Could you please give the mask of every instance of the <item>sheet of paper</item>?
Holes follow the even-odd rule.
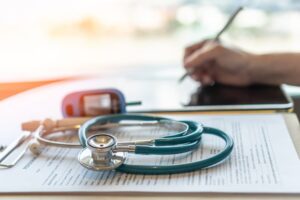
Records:
[[[67,149],[51,147],[46,147],[41,155],[34,157],[29,151],[22,160],[13,168],[0,171],[0,192],[4,193],[15,192],[140,192],[144,191],[151,192],[223,192],[246,193],[250,192],[263,193],[300,193],[299,181],[300,177],[300,162],[291,140],[283,118],[279,113],[269,115],[253,115],[193,116],[184,115],[175,117],[179,119],[187,119],[200,121],[206,126],[218,127],[228,133],[234,138],[235,146],[230,158],[217,166],[188,173],[168,175],[138,175],[121,173],[112,171],[106,172],[97,172],[84,169],[77,161],[78,149]],[[192,153],[182,154],[174,156],[166,156],[130,155],[126,162],[138,164],[159,164],[159,165],[190,162],[207,157],[222,149],[224,144],[222,140],[212,136],[204,136],[201,147]],[[142,132],[136,129],[126,130],[116,134],[118,138],[130,140],[135,139],[156,137],[163,134],[161,129],[157,128]]]

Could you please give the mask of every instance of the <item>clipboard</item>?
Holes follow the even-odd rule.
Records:
[[[200,200],[209,198],[214,200],[221,199],[254,199],[262,200],[273,199],[299,199],[300,195],[276,194],[277,195],[267,194],[225,194],[203,193],[198,194],[194,193],[188,193],[181,194],[175,193],[129,193],[119,193],[115,194],[111,193],[98,194],[80,195],[76,194],[72,195],[68,194],[69,195],[50,194],[52,195],[43,194],[41,195],[37,194],[33,195],[29,194],[23,195],[0,195],[0,199],[6,199],[10,200],[21,199],[38,199],[43,198],[48,199],[58,199],[56,200],[72,198],[73,200],[90,199],[117,199],[115,200],[124,199],[132,199],[136,198],[146,200],[150,200],[162,199],[162,198],[175,200],[184,198],[187,199],[195,199]],[[300,128],[298,120],[295,114],[289,113],[291,114],[283,114],[289,131],[294,144],[299,156],[300,150]]]

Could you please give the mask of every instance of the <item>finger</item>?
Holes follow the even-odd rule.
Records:
[[[209,74],[201,73],[202,74],[197,74],[191,75],[191,78],[196,81],[201,83],[203,85],[211,85],[215,82]]]
[[[200,81],[202,85],[210,85],[214,82],[213,79],[212,73],[210,67],[210,63],[205,63],[203,69],[199,74],[202,74],[199,77],[199,81]]]
[[[219,55],[221,52],[221,50],[219,46],[215,46],[214,44],[214,46],[203,48],[195,52],[191,55],[185,59],[184,66],[187,70],[192,70],[194,71],[199,69],[200,70],[204,68],[205,67],[205,63],[209,63],[216,59]]]
[[[209,40],[205,40],[198,42],[185,48],[184,57],[185,58],[192,54],[193,52],[203,47],[208,41]]]
[[[194,80],[202,83],[203,82],[210,82],[210,73],[205,69],[207,68],[203,68],[203,69],[195,71],[190,75]]]
[[[191,75],[191,78],[195,81],[200,82],[201,78],[199,75]]]
[[[195,73],[190,74],[190,77],[194,80],[200,82],[202,82],[200,81],[204,78],[202,77],[207,75],[206,74],[205,70],[198,70],[194,72]]]
[[[206,75],[204,75],[200,81],[202,84],[203,85],[212,85],[212,84],[214,81],[210,75],[208,74]]]

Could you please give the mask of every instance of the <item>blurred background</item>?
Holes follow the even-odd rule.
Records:
[[[179,76],[183,73],[181,62],[184,47],[194,42],[207,38],[213,37],[219,31],[233,11],[240,5],[244,4],[248,7],[239,15],[230,28],[222,37],[222,42],[257,53],[281,51],[300,51],[300,0],[254,0],[250,1],[228,0],[93,0],[53,0],[49,1],[37,0],[0,0],[0,82],[35,81],[61,78],[82,75],[97,75],[101,76],[118,71],[168,69],[170,73]]]

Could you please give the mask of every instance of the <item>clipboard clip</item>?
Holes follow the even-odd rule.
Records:
[[[6,162],[7,158],[12,154],[20,147],[25,143],[23,142],[29,141],[29,140],[31,137],[31,133],[29,132],[23,132],[19,137],[6,147],[4,145],[0,146],[0,169],[10,168],[16,165],[17,162],[22,158],[25,153],[27,149],[27,146],[21,150],[21,151],[11,162],[7,163]]]

